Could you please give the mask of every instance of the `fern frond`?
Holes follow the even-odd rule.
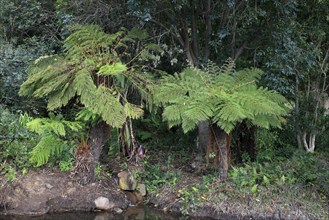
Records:
[[[49,158],[53,156],[60,156],[63,150],[68,147],[64,139],[68,130],[71,131],[79,131],[83,128],[83,124],[79,122],[74,122],[63,120],[60,115],[56,116],[50,113],[50,118],[37,118],[32,120],[26,124],[27,128],[32,131],[37,133],[42,137],[38,143],[33,149],[31,153],[30,161],[34,163],[38,166],[40,166],[48,162]]]
[[[82,110],[78,112],[75,119],[76,121],[89,122],[96,122],[99,117],[100,117],[99,115],[94,113],[88,109],[87,108],[83,108]]]
[[[102,75],[118,75],[126,71],[127,71],[127,66],[120,62],[119,62],[112,64],[108,64],[101,67],[97,74]]]
[[[87,69],[82,69],[77,72],[74,80],[74,84],[73,84],[76,89],[77,93],[81,98],[81,100],[83,104],[88,103],[92,103],[92,102],[97,100],[93,99],[96,97],[92,96],[95,94],[97,89],[89,72]]]
[[[236,72],[234,69],[234,62],[229,59],[221,68],[217,67],[210,61],[207,73],[190,67],[180,73],[172,76],[165,76],[155,88],[155,101],[165,106],[163,117],[170,125],[182,125],[184,132],[194,129],[198,122],[208,120],[214,123],[227,132],[232,131],[237,123],[246,120],[258,126],[267,128],[270,126],[280,127],[280,116],[286,114],[287,110],[285,106],[287,102],[284,97],[276,93],[265,88],[258,88],[256,83],[260,76],[261,71],[257,69],[248,69]]]
[[[201,122],[207,120],[212,117],[214,112],[213,110],[213,106],[209,102],[205,101],[202,101],[198,102],[194,102],[190,103],[184,113],[184,115],[192,121],[197,122],[195,123]]]
[[[36,166],[40,166],[46,164],[51,156],[57,155],[58,156],[62,153],[63,149],[67,147],[67,145],[63,141],[56,137],[52,135],[47,135],[42,137],[38,144],[34,147],[31,153],[30,161],[36,164]]]
[[[177,74],[173,75],[169,75],[163,76],[161,80],[159,85],[154,86],[154,99],[155,103],[161,104],[168,103],[173,103],[177,102],[174,100],[180,99],[187,94],[188,90],[178,83],[180,80]]]
[[[125,41],[129,40],[130,39],[135,39],[141,41],[145,40],[148,36],[148,34],[145,30],[137,29],[139,28],[134,28],[132,29],[128,32],[128,34],[122,39]]]
[[[241,70],[237,71],[234,77],[237,80],[235,81],[241,83],[239,84],[244,84],[250,82],[258,82],[261,76],[262,72],[260,69],[254,68],[248,68]]]
[[[32,131],[38,133],[39,135],[43,135],[46,133],[54,133],[60,136],[65,136],[66,133],[65,130],[64,124],[61,122],[56,120],[52,120],[47,118],[38,118],[34,119],[28,123],[27,124],[27,128]]]
[[[170,128],[172,126],[181,124],[182,117],[182,113],[185,111],[186,107],[185,105],[178,104],[174,105],[170,105],[165,108],[162,115],[165,121],[168,121],[169,125],[171,125]]]
[[[28,71],[30,75],[26,81],[22,84],[19,93],[19,95],[24,96],[32,96],[33,93],[42,86],[42,84],[49,81],[53,78],[58,76],[62,74],[61,73],[60,69],[63,68],[63,59],[60,57],[52,57],[50,58],[44,58],[48,61],[41,62],[37,62],[28,68],[27,72]],[[53,61],[53,65],[44,66],[47,65],[47,63]]]
[[[77,88],[75,84],[74,85],[75,81],[71,82],[69,81],[64,85],[63,89],[52,93],[50,97],[49,95],[47,106],[48,110],[52,111],[63,106],[66,106],[71,99],[76,96]]]
[[[231,122],[224,120],[219,119],[221,118],[217,118],[217,119],[213,121],[216,125],[222,129],[227,133],[228,133],[232,132],[236,125],[236,123],[235,122]]]
[[[67,74],[63,74],[52,78],[52,79],[42,84],[42,86],[35,90],[32,95],[35,97],[44,97],[48,95],[53,92],[57,91],[58,90],[62,90],[65,85],[69,79],[70,77],[71,76]]]
[[[188,117],[184,114],[182,117],[182,128],[185,134],[186,133],[190,131],[193,130],[197,127],[197,125],[196,121],[193,120]]]
[[[119,128],[120,128],[125,121],[125,116],[123,110],[124,108],[120,102],[118,98],[114,97],[111,90],[103,86],[99,86],[95,95],[94,100],[87,100],[92,102],[88,103],[84,102],[84,105],[88,108],[93,112],[100,115],[106,123],[114,127]]]
[[[142,117],[144,113],[143,109],[142,108],[138,106],[127,102],[124,107],[126,116],[131,118],[132,119],[138,119]]]

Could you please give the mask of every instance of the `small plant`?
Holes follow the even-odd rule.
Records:
[[[197,184],[189,186],[183,188],[178,191],[178,195],[182,204],[180,211],[185,215],[189,214],[191,212],[195,212],[200,203],[206,200],[205,194],[209,192],[209,188],[212,183],[216,180],[216,176],[214,175],[206,175],[208,176],[203,176],[203,180],[201,184]]]
[[[293,184],[297,180],[293,177],[293,173],[285,168],[283,163],[277,162],[260,164],[262,163],[253,162],[255,163],[247,163],[241,167],[232,167],[230,174],[231,179],[234,184],[239,187],[241,192],[248,193],[256,193],[260,185],[266,186],[273,185],[278,185],[278,186],[286,184]]]
[[[2,167],[0,167],[0,175],[3,174],[5,174],[6,180],[10,182],[16,180],[16,178],[17,172],[15,168],[9,165],[5,165]]]
[[[102,166],[98,164],[95,169],[95,175],[96,179],[101,180],[103,179],[102,172],[103,174],[103,167]]]
[[[62,172],[70,171],[73,167],[73,162],[74,164],[73,158],[70,158],[66,160],[61,160],[59,163],[59,167]]]
[[[181,176],[180,172],[175,170],[175,171],[170,170],[172,161],[172,157],[169,156],[167,161],[166,162],[166,166],[164,167],[159,163],[155,164],[151,164],[148,160],[144,160],[144,164],[145,172],[143,173],[139,173],[140,179],[141,177],[142,182],[146,184],[149,192],[154,193],[162,186],[166,184],[169,187],[175,186]]]

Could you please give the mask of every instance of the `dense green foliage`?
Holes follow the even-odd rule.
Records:
[[[170,127],[181,124],[184,131],[187,132],[195,128],[199,122],[210,120],[212,124],[216,124],[228,133],[232,131],[237,123],[247,119],[254,124],[261,127],[270,128],[270,126],[279,127],[282,120],[281,116],[287,113],[287,102],[284,97],[273,91],[270,91],[265,88],[257,88],[256,83],[260,76],[260,70],[254,69],[246,69],[235,72],[233,62],[229,60],[223,67],[219,68],[214,64],[210,63],[209,69],[205,72],[197,69],[186,69],[181,74],[169,75],[162,78],[159,86],[155,88],[154,94],[156,102],[165,105],[163,116],[166,121],[168,121]]]
[[[31,153],[30,161],[38,166],[44,165],[48,162],[50,157],[60,158],[64,156],[65,151],[69,152],[73,152],[74,147],[76,140],[79,137],[73,133],[79,134],[79,130],[81,132],[83,125],[78,122],[72,122],[64,120],[59,116],[50,115],[50,118],[37,118],[30,121],[25,126],[31,131],[37,133],[41,137],[38,143],[33,149]],[[67,137],[71,138],[68,141]],[[71,132],[71,135],[67,134]]]
[[[75,31],[66,39],[64,44],[65,52],[65,57],[56,56],[46,57],[41,57],[33,63],[36,65],[30,67],[30,76],[26,82],[21,86],[20,95],[28,95],[36,97],[48,97],[48,109],[52,111],[68,104],[70,100],[76,96],[80,97],[80,102],[90,111],[95,114],[99,115],[110,125],[114,127],[121,127],[125,120],[125,117],[137,118],[141,117],[143,111],[137,106],[127,101],[123,106],[119,98],[121,94],[116,88],[116,84],[108,86],[110,78],[116,78],[127,72],[127,67],[120,62],[120,57],[124,55],[116,52],[119,49],[128,47],[125,43],[138,39],[143,38],[143,33],[138,34],[136,30],[126,34],[122,31],[109,35],[104,33],[96,26],[84,26],[79,26],[75,27]]]
[[[5,175],[10,181],[16,178],[15,174],[19,171],[26,173],[27,171],[32,165],[29,161],[31,151],[33,146],[37,141],[37,136],[27,130],[27,129],[24,125],[29,119],[27,115],[14,114],[0,105],[0,134],[1,132],[0,141],[0,147],[1,151],[0,158],[0,174]]]
[[[54,1],[20,0],[6,1],[0,0],[0,127],[0,175],[12,181],[19,172],[24,174],[32,167],[57,166],[64,171],[69,171],[77,162],[76,151],[83,142],[88,145],[91,138],[103,137],[107,140],[100,141],[101,157],[105,163],[116,161],[130,163],[135,160],[136,146],[143,144],[151,155],[143,163],[146,172],[137,174],[148,187],[151,193],[156,193],[160,187],[167,187],[170,191],[180,181],[184,181],[184,169],[192,164],[195,158],[204,158],[204,146],[198,143],[198,125],[204,121],[215,124],[227,133],[232,132],[232,168],[229,172],[229,181],[218,184],[211,170],[204,171],[203,160],[193,172],[205,174],[200,180],[203,184],[188,184],[175,194],[183,206],[182,210],[185,214],[197,209],[200,204],[208,200],[204,197],[207,191],[216,190],[214,186],[233,188],[232,197],[249,199],[249,196],[266,195],[265,190],[274,194],[290,189],[298,194],[304,187],[317,193],[320,199],[329,197],[328,155],[329,151],[328,117],[329,23],[329,0],[304,0],[210,1],[190,0],[127,1],[109,0],[102,1],[60,0]],[[240,149],[239,144],[244,141],[239,135],[244,132],[235,127],[244,122],[254,133],[243,133],[255,142],[255,157],[246,154],[247,149]],[[102,122],[106,122],[112,135],[111,140],[107,141],[108,136],[92,129]],[[101,164],[97,164],[96,174],[100,172]],[[162,151],[167,153],[162,159]]]

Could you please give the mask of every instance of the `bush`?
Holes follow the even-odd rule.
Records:
[[[324,194],[329,199],[329,171],[328,169],[329,165],[328,154],[308,153],[304,151],[297,151],[288,163],[289,163],[290,168],[294,170],[294,174],[298,182],[306,186],[311,187],[319,192]]]
[[[20,170],[24,172],[32,166],[29,161],[30,153],[37,140],[37,136],[33,134],[26,129],[24,125],[27,115],[22,115],[12,113],[0,106],[0,175],[7,175],[11,177],[8,179],[14,179],[17,170]]]

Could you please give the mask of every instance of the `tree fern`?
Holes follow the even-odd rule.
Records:
[[[101,116],[110,126],[119,127],[124,123],[126,117],[138,118],[143,115],[141,108],[131,105],[125,105],[120,102],[120,98],[124,97],[120,88],[117,87],[123,87],[122,79],[129,80],[138,88],[146,81],[137,76],[134,71],[121,62],[121,58],[126,53],[121,48],[127,48],[132,41],[145,39],[147,35],[146,32],[135,29],[128,31],[123,29],[116,33],[112,34],[106,34],[98,26],[92,25],[77,25],[72,27],[73,32],[64,42],[65,53],[63,57],[57,56],[41,58],[29,67],[30,76],[22,85],[20,91],[20,95],[26,95],[39,98],[44,97],[48,97],[48,109],[52,111],[68,104],[71,99],[77,96],[82,104],[90,111]],[[152,51],[159,51],[159,47],[153,44],[148,44],[141,51],[152,55]],[[112,77],[112,85],[103,85],[99,80],[99,76],[108,81],[110,81],[108,77]],[[124,103],[129,102],[126,99]]]
[[[155,102],[164,106],[163,118],[172,126],[181,124],[185,132],[195,128],[199,122],[208,120],[216,124],[228,133],[233,129],[237,123],[247,119],[258,126],[268,128],[271,126],[278,127],[282,121],[281,115],[287,114],[287,109],[285,106],[287,102],[284,97],[276,93],[265,88],[258,88],[256,83],[260,77],[261,70],[255,69],[247,69],[235,72],[233,61],[229,60],[221,67],[216,67],[213,63],[209,62],[209,67],[206,72],[192,68],[188,68],[181,73],[170,76],[164,76],[154,90]]]
[[[136,29],[129,31],[122,29],[116,33],[110,34],[103,32],[99,26],[91,25],[77,25],[72,27],[72,33],[64,42],[64,51],[62,56],[42,57],[30,65],[28,78],[22,85],[20,91],[20,95],[36,97],[37,98],[47,98],[48,103],[47,107],[49,111],[53,111],[67,105],[79,107],[72,109],[80,113],[76,119],[90,120],[90,122],[97,122],[91,125],[90,134],[92,136],[100,135],[99,141],[95,142],[89,141],[88,144],[93,144],[92,148],[92,152],[101,149],[106,140],[101,140],[109,137],[110,130],[108,126],[123,129],[132,129],[131,123],[127,125],[133,119],[141,118],[143,115],[143,108],[130,99],[128,96],[134,90],[140,91],[146,98],[149,87],[145,84],[151,84],[147,77],[142,76],[141,72],[144,72],[142,63],[151,60],[156,59],[155,53],[160,51],[160,47],[154,44],[147,44],[144,42],[133,45],[134,43],[147,40],[147,32]],[[41,164],[48,160],[48,156],[58,150],[49,151],[49,146],[43,146],[52,137],[46,136],[36,148],[33,155],[45,152],[41,157],[32,156]],[[132,143],[133,132],[129,130],[130,135],[126,135],[127,142]],[[63,149],[58,147],[60,142],[57,138],[54,142],[53,148]],[[64,133],[56,133],[54,129],[50,134],[61,136]],[[137,54],[134,58],[129,53],[132,51]],[[96,140],[95,136],[88,140]],[[97,161],[97,155],[95,154],[94,160]],[[74,99],[74,104],[69,102]],[[95,169],[92,166],[91,173]],[[84,110],[80,111],[83,105]],[[95,166],[96,162],[91,164]]]
[[[77,132],[83,128],[82,124],[78,122],[73,122],[64,120],[59,117],[55,117],[54,115],[50,115],[50,118],[37,118],[32,120],[26,124],[27,128],[32,131],[37,133],[42,137],[38,143],[33,149],[31,153],[30,161],[38,166],[40,166],[48,162],[51,157],[57,157],[61,155],[63,151],[69,147],[66,142],[65,137],[68,130],[72,132],[73,131]]]

